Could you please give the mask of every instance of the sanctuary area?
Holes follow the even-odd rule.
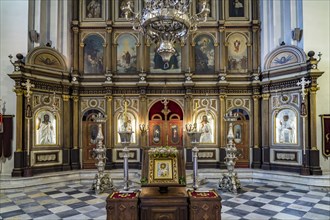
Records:
[[[1,1],[1,46],[1,61],[0,138],[1,188],[7,203],[1,208],[0,217],[44,218],[48,215],[52,217],[127,219],[229,219],[236,217],[252,219],[264,217],[286,219],[287,215],[311,219],[329,214],[330,99],[329,52],[329,2],[317,0],[312,3],[306,0],[117,0],[50,0],[8,1]],[[76,201],[79,197],[63,199],[63,204],[69,207],[72,215],[58,214],[69,210],[45,207],[45,214],[29,215],[32,211],[15,202],[10,192],[19,189],[28,195],[29,189],[42,190],[50,184],[68,184],[73,182],[80,185],[72,191],[93,189],[85,198],[102,199],[99,206],[93,207],[104,211],[101,216],[80,212]],[[300,204],[299,214],[291,210],[290,199],[300,200],[289,196],[286,206],[269,215],[261,210],[282,205],[274,202],[281,195],[267,194],[273,185],[297,188],[305,192],[287,194],[298,197],[314,191],[322,193],[315,204]],[[255,212],[241,214],[233,203],[238,198],[245,199]],[[27,21],[13,24],[13,13]],[[268,198],[267,207],[254,203],[263,201]],[[320,22],[314,24],[315,14]]]

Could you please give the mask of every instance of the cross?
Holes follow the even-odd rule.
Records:
[[[306,95],[305,90],[305,86],[306,86],[310,83],[312,82],[310,80],[306,80],[304,79],[306,78],[302,77],[301,81],[297,82],[297,85],[302,87],[302,91],[301,93],[303,101],[305,98],[305,93]]]
[[[26,83],[22,83],[22,85],[26,87],[27,93],[26,97],[27,96],[29,99],[31,92],[31,88],[34,88],[36,86],[33,84],[31,84],[29,79],[27,79]]]

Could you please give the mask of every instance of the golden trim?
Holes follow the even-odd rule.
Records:
[[[261,95],[263,100],[269,100],[270,96],[270,94],[263,94]]]
[[[163,158],[156,158],[152,155],[149,155],[149,171],[148,176],[149,174],[148,183],[151,184],[158,184],[159,186],[164,185],[179,184],[178,171],[178,164],[177,157],[175,156]],[[159,170],[164,163],[165,165],[164,170]]]
[[[298,130],[299,132],[298,124],[298,120],[299,120],[297,112],[290,108],[283,108],[275,112],[275,114],[273,116],[273,136],[273,144],[276,145],[298,145],[299,142],[298,137]],[[285,143],[277,142],[276,141],[277,130],[276,123],[276,119],[280,112],[284,111],[288,111],[288,110],[292,112],[294,115],[296,119],[295,126],[295,136],[293,141],[295,142],[291,143],[289,143],[283,142]]]
[[[63,101],[69,101],[70,97],[70,95],[62,95]]]

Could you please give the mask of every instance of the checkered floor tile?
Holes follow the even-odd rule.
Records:
[[[228,219],[251,219],[255,220],[264,219],[313,219],[329,220],[330,212],[330,192],[326,191],[310,191],[284,186],[277,186],[255,183],[242,183],[242,188],[237,195],[227,192],[219,191],[222,198],[222,210],[221,217],[223,220]],[[34,187],[0,194],[0,219],[45,219],[49,220],[56,219],[106,219],[105,200],[108,194],[97,195],[90,189],[90,185],[84,184],[62,183],[60,184]],[[203,188],[217,188],[216,182],[212,183],[208,182]]]

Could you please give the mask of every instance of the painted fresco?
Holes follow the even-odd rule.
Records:
[[[155,73],[160,73],[164,72],[168,73],[173,72],[181,72],[181,48],[179,44],[175,44],[175,47],[176,53],[171,57],[169,62],[164,62],[161,57],[157,52],[157,49],[153,43],[150,47],[150,72]]]
[[[137,56],[136,45],[136,39],[133,35],[129,34],[123,34],[118,38],[117,43],[117,72],[120,73],[131,73],[136,71]]]
[[[247,72],[248,65],[247,50],[247,41],[243,34],[235,33],[228,38],[228,70],[234,72]]]
[[[102,16],[102,1],[100,0],[86,0],[86,18],[101,18]]]
[[[84,41],[85,46],[84,47],[84,72],[87,73],[102,73],[103,71],[103,59],[104,53],[103,42],[103,38],[97,35],[92,35],[87,37]]]
[[[201,35],[195,38],[195,69],[196,73],[213,73],[215,65],[214,64],[214,42],[211,36],[207,35]]]

